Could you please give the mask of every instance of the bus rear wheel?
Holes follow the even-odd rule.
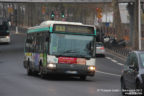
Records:
[[[31,76],[32,75],[33,75],[32,69],[31,71],[29,64],[27,67],[27,75]]]

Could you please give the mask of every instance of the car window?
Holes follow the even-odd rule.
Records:
[[[136,54],[133,55],[132,63],[135,68],[138,68],[138,59]]]
[[[130,54],[129,54],[126,61],[126,65],[129,66],[130,64]]]
[[[127,65],[129,66],[133,64],[134,61],[136,64],[137,60],[137,55],[136,57],[135,53],[130,53],[130,54],[127,59]]]
[[[104,45],[101,43],[96,43],[96,47],[100,47]]]
[[[137,55],[134,53],[132,53],[128,56],[127,61],[127,66],[135,66],[133,67],[138,68],[138,62]]]
[[[142,54],[140,54],[140,59],[142,64],[141,64],[143,68],[144,66],[144,53]]]

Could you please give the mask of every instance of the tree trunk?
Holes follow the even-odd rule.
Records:
[[[134,15],[135,13],[134,19],[135,23],[134,24],[134,36],[133,34],[134,38],[133,36],[134,40],[133,49],[136,50],[138,50],[138,44],[139,46],[138,39],[138,0],[136,0],[135,3],[135,7],[134,11],[135,9],[134,13],[135,11]]]
[[[123,36],[124,38],[122,27],[120,14],[119,7],[118,0],[112,0],[112,3],[114,15],[114,19],[113,20],[115,21],[113,21],[115,29],[117,30],[115,30],[116,32],[116,36],[118,37],[116,37],[118,41],[124,39]]]

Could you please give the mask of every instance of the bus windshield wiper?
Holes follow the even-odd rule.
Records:
[[[79,51],[72,50],[68,50],[63,52],[61,53],[77,53]]]
[[[90,59],[91,57],[90,56],[78,55],[77,56],[77,57],[82,58]]]

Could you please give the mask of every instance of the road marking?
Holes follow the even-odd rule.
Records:
[[[104,58],[111,59],[110,57],[106,57]]]
[[[116,60],[113,59],[109,57],[104,57],[110,60],[118,65],[123,66],[125,64],[120,63]]]
[[[96,71],[96,72],[108,75],[120,77],[121,75],[110,73],[97,70]]]
[[[119,62],[113,59],[111,61],[115,63]]]
[[[116,64],[123,66],[125,64],[119,63]]]

